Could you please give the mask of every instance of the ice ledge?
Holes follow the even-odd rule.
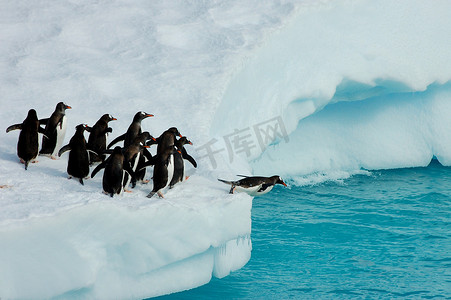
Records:
[[[247,195],[234,195],[222,194],[218,196],[216,190],[216,196],[202,197],[165,199],[155,204],[134,209],[112,202],[95,202],[61,212],[53,216],[37,217],[24,222],[17,222],[0,227],[0,295],[6,299],[41,299],[45,298],[66,299],[74,298],[95,299],[139,299],[172,293],[196,287],[208,283],[212,276],[221,278],[245,265],[249,259],[252,246],[250,240],[252,198]]]

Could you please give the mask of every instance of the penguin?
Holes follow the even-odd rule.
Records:
[[[30,109],[25,120],[20,124],[16,124],[9,126],[6,130],[7,133],[13,130],[21,130],[19,136],[17,147],[17,154],[21,162],[25,164],[25,170],[27,170],[30,161],[32,162],[36,162],[35,160],[36,156],[37,158],[39,145],[38,140],[38,133],[44,134],[44,128],[40,127],[40,123],[38,120],[37,114],[34,109]]]
[[[88,126],[84,124],[79,124],[81,125],[76,126],[76,131],[74,135],[70,140],[69,144],[66,145],[59,150],[58,156],[61,156],[65,151],[70,151],[69,156],[67,170],[70,179],[71,177],[78,178],[80,183],[84,185],[83,179],[89,175],[89,155],[85,139],[84,132]]]
[[[46,123],[45,130],[45,135],[42,140],[42,144],[41,149],[39,153],[41,155],[49,156],[53,159],[55,159],[63,143],[66,131],[66,125],[65,109],[71,109],[71,107],[67,105],[60,101],[57,105],[55,110],[49,118],[40,120],[40,123]]]
[[[91,177],[92,179],[102,168],[106,169],[104,171],[102,183],[104,193],[109,195],[112,197],[116,194],[120,194],[123,190],[123,185],[125,172],[128,172],[130,176],[134,177],[134,172],[130,168],[129,164],[124,163],[124,156],[121,148],[117,146],[114,149],[112,154],[104,161],[97,166],[92,172]]]
[[[124,148],[128,147],[134,141],[135,137],[142,133],[141,127],[141,123],[144,119],[149,117],[153,117],[154,115],[146,113],[142,111],[136,113],[131,124],[130,125],[126,133],[123,134],[114,139],[108,146],[107,148],[111,148],[112,146],[120,141],[124,140]]]
[[[136,182],[138,179],[138,174],[141,174],[144,169],[144,176],[145,174],[145,169],[146,168],[142,169],[138,166],[145,164],[144,156],[151,163],[153,164],[153,158],[150,152],[145,148],[149,148],[151,146],[146,145],[146,139],[155,139],[147,132],[143,132],[136,137],[131,145],[124,149],[124,155],[125,163],[129,164],[131,169],[135,172],[135,178],[131,179],[126,173],[124,183],[124,189],[127,189],[129,183],[132,182],[132,188],[136,187]],[[139,168],[139,171],[136,170]]]
[[[90,159],[90,164],[98,162],[104,161],[105,157],[102,153],[106,150],[106,146],[107,134],[112,132],[112,128],[108,126],[108,122],[118,120],[109,114],[104,114],[95,124],[93,127],[86,127],[86,130],[90,133],[87,144],[87,148],[92,151],[100,154],[98,155],[91,152]]]
[[[171,171],[169,167],[171,163],[171,157],[173,157],[173,152],[176,151],[174,147],[168,147],[163,151],[159,154],[156,155],[155,160],[153,175],[153,188],[151,192],[146,196],[151,199],[156,192],[160,198],[164,198],[161,190],[168,186],[172,178]]]
[[[182,153],[176,152],[173,154],[174,158],[174,169],[173,176],[169,185],[169,188],[172,188],[176,183],[181,182],[185,179],[184,170],[184,158],[191,162],[191,164],[197,169],[197,164],[195,160],[188,154],[184,147],[185,144],[189,144],[192,145],[192,142],[185,137],[181,137],[181,138],[175,141],[175,147]]]
[[[181,135],[176,127],[171,127],[160,135],[156,140],[158,144],[157,149],[157,155],[161,153],[167,149],[167,148],[172,147],[175,145],[176,136],[182,137],[182,135]]]
[[[257,196],[265,194],[271,191],[275,184],[279,184],[287,186],[285,182],[281,178],[280,176],[276,175],[269,177],[262,177],[254,176],[250,177],[241,175],[237,175],[245,178],[235,181],[229,181],[218,179],[218,180],[227,184],[231,185],[230,194],[233,194],[235,190],[241,192],[245,192],[251,195]]]
[[[135,176],[135,180],[132,180],[132,187],[136,187],[136,181],[139,181],[143,183],[147,183],[150,181],[144,179],[147,170],[143,167],[147,160],[151,166],[153,163],[153,157],[147,148],[151,145],[146,145],[146,141],[156,142],[156,139],[147,131],[142,133],[135,138],[135,143],[138,142],[142,143],[141,148],[140,146],[140,151],[135,159],[136,160],[131,163],[136,167],[132,170],[136,171]]]

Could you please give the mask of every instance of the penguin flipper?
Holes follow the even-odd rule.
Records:
[[[232,181],[228,181],[224,180],[218,178],[218,181],[231,185],[235,185],[234,184]]]
[[[39,122],[40,125],[46,125],[48,122],[50,118],[46,118],[44,119],[40,119]]]
[[[44,134],[44,137],[46,132],[45,129],[40,126],[38,126],[38,133]],[[47,135],[46,138],[48,138]]]
[[[246,178],[250,176],[240,175],[235,175],[237,176]]]
[[[149,161],[153,161],[154,160],[152,154],[147,150],[149,149],[145,148],[143,150],[143,154],[145,158]]]
[[[112,146],[120,141],[125,140],[126,133],[123,134],[117,137],[111,142],[110,143],[107,147],[107,148],[111,148]]]
[[[22,124],[15,124],[10,126],[6,129],[6,133],[7,133],[13,130],[21,130],[22,128]]]
[[[96,154],[94,155],[101,156],[96,152],[92,150],[88,149],[85,151],[87,151],[88,157],[88,161],[91,161],[90,154],[91,153]]]
[[[189,155],[183,147],[182,152],[182,157],[187,160],[196,168],[197,168],[197,163],[192,156]]]
[[[94,177],[103,167],[104,169],[106,165],[106,161],[105,161],[101,163],[92,171],[91,176],[91,178],[95,178]]]
[[[70,151],[71,149],[70,145],[68,145],[70,144],[66,145],[59,150],[58,155],[60,158],[62,154],[67,151]]]
[[[268,187],[272,186],[272,184],[263,184],[257,192],[261,192],[265,191]]]
[[[151,162],[150,160],[146,162],[140,166],[140,168],[135,172],[138,172],[146,168],[146,167],[154,165],[154,161],[152,160]]]
[[[112,131],[113,131],[111,127],[107,127],[104,133],[107,134],[108,133],[112,133]]]

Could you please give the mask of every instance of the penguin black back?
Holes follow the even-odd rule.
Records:
[[[103,161],[105,157],[102,153],[106,150],[106,146],[107,134],[112,132],[112,128],[108,127],[108,122],[118,120],[109,114],[104,114],[95,124],[92,128],[88,127],[86,128],[88,132],[90,132],[87,145],[87,148],[96,153],[91,153],[90,158],[90,163],[98,162]]]
[[[83,124],[79,124],[81,125],[76,126],[76,131],[74,135],[70,140],[69,144],[61,148],[59,152],[60,157],[65,151],[70,151],[68,161],[67,172],[69,175],[79,179],[79,181],[83,186],[83,179],[89,175],[89,156],[84,135],[84,132],[87,126]]]
[[[124,164],[124,156],[120,147],[115,147],[112,154],[103,162],[96,167],[93,171],[91,177],[94,177],[100,169],[105,168],[102,181],[102,184],[104,192],[112,197],[115,194],[119,194],[122,192],[124,175],[124,169],[130,173],[133,178],[134,174],[127,164]]]
[[[37,157],[39,144],[38,141],[38,134],[39,132],[43,133],[44,131],[39,125],[36,111],[34,109],[30,109],[25,120],[20,124],[16,124],[9,126],[6,130],[7,133],[13,130],[21,130],[18,141],[17,148],[17,154],[21,161],[21,162],[25,164],[25,169],[27,169],[30,161],[32,161]]]

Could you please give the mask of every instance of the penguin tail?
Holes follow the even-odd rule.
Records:
[[[246,178],[250,176],[242,175],[237,175],[237,176]]]
[[[26,161],[24,162],[25,166],[25,170],[29,169],[28,168],[29,162],[31,161]]]
[[[147,198],[152,198],[156,192],[151,191],[147,196]]]
[[[221,179],[218,178],[218,181],[231,185],[233,185],[233,182],[229,181],[228,181]]]
[[[82,185],[84,185],[83,178],[80,178],[79,181]]]

